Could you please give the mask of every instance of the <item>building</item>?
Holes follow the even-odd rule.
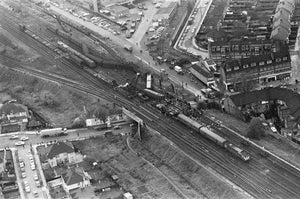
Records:
[[[65,189],[69,191],[78,188],[82,188],[86,187],[90,185],[90,181],[91,177],[80,167],[75,167],[70,169],[69,169],[64,173],[61,175]]]
[[[276,8],[275,14],[273,18],[273,25],[271,35],[271,39],[283,41],[288,42],[290,33],[291,33],[291,29],[290,18],[292,17],[295,7],[295,2],[292,0],[280,0]]]
[[[53,144],[48,146],[42,147],[39,150],[40,160],[42,163],[43,168],[52,167],[54,167],[60,164],[64,164],[68,165],[75,164],[80,162],[84,159],[83,158],[82,154],[75,152],[74,148],[71,142],[57,142]]]
[[[49,191],[51,198],[60,199],[70,199],[72,198],[68,190],[65,190],[65,185],[63,180],[61,176],[58,176],[47,182],[47,187]]]
[[[132,4],[133,2],[133,0],[100,0],[100,3],[102,7],[108,7],[114,5],[119,5],[127,3]]]
[[[114,5],[107,7],[107,10],[109,10],[113,16],[117,17],[118,18],[129,16],[129,8],[119,5]]]
[[[162,21],[163,24],[168,24],[173,18],[177,11],[178,5],[178,3],[176,2],[170,1],[166,1],[158,10],[153,18],[153,21]]]
[[[237,59],[260,55],[263,54],[269,54],[272,52],[277,52],[280,50],[281,46],[277,41],[277,43],[270,40],[266,40],[257,38],[251,38],[253,39],[247,38],[249,39],[240,39],[232,40],[228,42],[227,41],[223,41],[209,42],[209,58],[215,61],[217,65],[221,65],[224,62],[229,59]]]
[[[241,84],[246,83],[252,83],[252,86],[256,84],[261,84],[272,81],[285,79],[291,77],[291,61],[288,49],[287,51],[271,53],[267,55],[263,55],[255,56],[247,58],[235,60],[230,60],[226,62],[222,65],[220,73],[221,73],[221,79],[227,89],[231,89],[235,88],[235,90],[242,90],[241,86],[246,86]]]
[[[5,150],[4,149],[0,149],[0,177],[3,171],[4,172],[5,158]]]
[[[189,69],[190,71],[195,77],[206,85],[209,86],[215,85],[215,81],[213,71],[209,70],[208,69],[205,65],[204,62],[200,61],[200,62],[193,64],[192,65]]]
[[[6,133],[20,131],[24,131],[26,128],[28,121],[29,117],[28,108],[24,105],[13,102],[9,102],[0,105],[0,127],[1,133]]]

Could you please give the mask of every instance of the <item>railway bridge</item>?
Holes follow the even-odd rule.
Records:
[[[141,119],[133,113],[128,110],[127,109],[123,107],[122,110],[124,114],[133,120],[137,123],[137,134],[139,139],[141,140],[141,127],[145,126],[144,125],[143,120]]]

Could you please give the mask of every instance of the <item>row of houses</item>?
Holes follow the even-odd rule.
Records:
[[[75,165],[83,161],[83,155],[76,151],[72,143],[67,141],[65,142],[55,142],[55,143],[38,147],[39,155],[43,170],[56,167],[60,165],[64,165],[69,167],[71,169],[68,169],[59,176],[55,176],[47,182],[50,189],[59,189],[59,187],[63,187],[66,192],[68,192],[73,189],[86,187],[90,185],[90,181],[91,177],[80,167],[78,167]]]

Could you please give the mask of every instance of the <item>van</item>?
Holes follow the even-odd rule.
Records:
[[[174,67],[174,70],[179,74],[183,74],[183,71],[181,67],[177,65],[177,66]]]

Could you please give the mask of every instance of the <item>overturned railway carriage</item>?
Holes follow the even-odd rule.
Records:
[[[150,97],[154,99],[160,100],[164,98],[165,96],[162,94],[158,92],[154,91],[150,89],[143,89],[143,93],[149,97]]]
[[[250,159],[250,155],[245,151],[234,145],[222,137],[213,132],[213,131],[205,126],[200,124],[196,121],[183,114],[179,114],[177,117],[179,121],[191,128],[197,132],[198,132],[203,136],[209,139],[230,152],[244,161],[249,161]]]
[[[92,68],[95,68],[96,67],[96,63],[91,59],[87,57],[79,52],[70,47],[61,41],[57,41],[58,47],[62,50],[66,52],[68,52],[80,58],[83,62],[83,63]]]

